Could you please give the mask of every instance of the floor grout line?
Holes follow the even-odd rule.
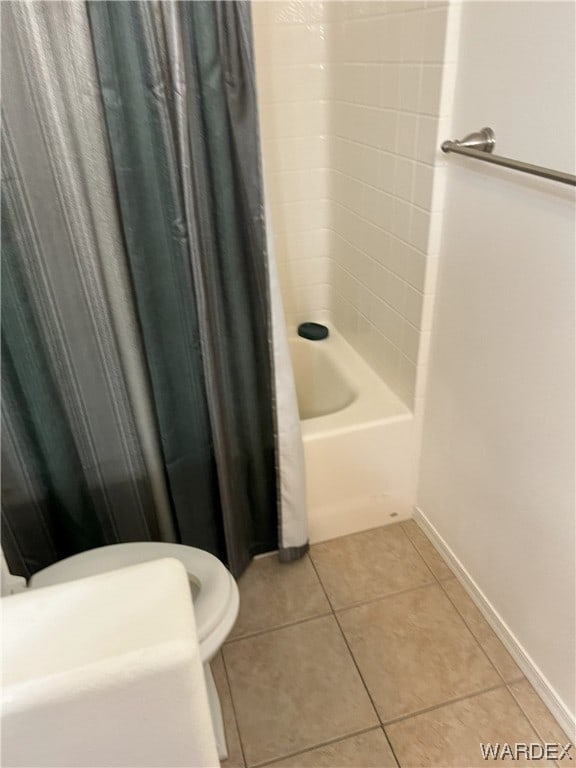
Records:
[[[311,557],[310,558],[311,562],[319,582],[332,608],[333,615],[348,652],[361,680],[367,695],[370,701],[383,733],[398,767],[400,768],[400,763],[385,730],[379,713],[367,684],[356,660],[340,623],[337,615],[331,603],[321,578]]]
[[[241,640],[248,639],[290,627],[305,623],[328,616],[333,616],[345,643],[348,651],[372,705],[378,724],[362,730],[339,736],[332,740],[314,745],[303,750],[276,758],[272,761],[250,765],[246,759],[242,737],[232,693],[232,689],[224,656],[222,650],[222,658],[230,695],[231,702],[242,755],[246,768],[264,768],[264,766],[278,762],[289,757],[296,756],[359,734],[381,729],[394,757],[398,766],[400,765],[394,752],[372,699],[352,653],[336,616],[335,611],[311,556],[309,550],[304,556],[308,557],[321,589],[327,601],[329,610],[324,613],[302,619],[291,623],[262,630],[227,641],[224,645],[232,644]]]
[[[425,583],[388,593],[364,600],[358,601],[351,604],[339,607],[334,606],[324,586],[312,555],[312,546],[307,554],[313,566],[324,593],[333,612],[341,612],[377,601],[440,583],[438,579],[403,527],[404,520],[393,524],[377,526],[366,530],[329,540],[328,541],[336,541],[340,538],[347,538],[357,536],[367,532],[383,529],[389,529],[397,526],[409,542],[429,573],[432,581]]]
[[[358,602],[339,608],[333,608],[333,612],[340,614],[360,607],[378,602],[423,589],[437,586],[436,580],[429,582],[406,588],[401,590],[380,595],[379,596]]]
[[[507,686],[507,682],[498,668],[488,654],[474,631],[456,604],[451,598],[447,591],[444,587],[443,582],[451,581],[452,578],[440,579],[430,566],[426,563],[428,567],[445,597],[447,598],[470,633],[490,665],[494,670],[504,685]],[[440,559],[452,573],[452,577],[457,578],[452,570],[427,536],[426,533],[419,528],[425,538],[430,544]],[[417,544],[412,539],[402,525],[402,529],[422,559],[425,558],[418,548]]]
[[[392,744],[384,727],[384,724],[375,703],[366,681],[361,671],[341,625],[335,613],[334,617],[345,643],[351,658],[363,684],[367,694],[373,707],[387,742],[397,764],[400,768],[400,763]]]
[[[224,646],[231,645],[241,641],[254,638],[266,634],[278,631],[303,624],[321,618],[332,615],[333,611],[330,605],[330,609],[324,612],[305,617],[285,624],[281,624],[252,632],[252,633],[229,639],[224,644]]]
[[[439,552],[423,530],[419,528],[420,532],[430,544],[441,560],[452,573],[452,577],[441,579],[432,571],[438,584],[463,621],[466,626],[501,679],[506,687],[522,680],[526,677],[521,671],[518,677],[512,680],[506,680],[495,663],[484,648],[479,638],[468,622],[463,613],[458,607],[456,603],[451,597],[444,585],[453,579],[460,583],[456,575],[453,571],[440,552]],[[418,549],[417,545],[411,538],[408,533],[404,530],[406,534],[423,559],[425,559]],[[489,630],[493,631],[488,624]],[[486,621],[483,616],[482,621]]]
[[[403,527],[403,531],[417,552],[424,561],[438,583],[452,580],[457,578],[457,576],[443,556],[428,537],[422,528],[418,526],[418,530],[431,547],[433,551],[438,557],[442,564],[444,564],[449,571],[450,575],[442,578],[436,574],[432,566],[427,561],[424,555],[420,549],[417,543]],[[416,526],[417,525],[416,521],[412,519]],[[410,521],[403,521],[404,523]]]
[[[373,731],[381,730],[381,725],[379,724],[367,728],[352,732],[348,734],[339,736],[333,739],[310,746],[304,749],[275,758],[269,761],[256,763],[246,768],[266,768],[284,760],[306,754],[311,751],[335,744],[346,739],[372,732]]]
[[[519,701],[510,688],[513,683],[508,684],[507,682],[506,687],[509,693],[520,710],[534,730],[537,736],[544,742],[544,740],[539,732],[539,730],[528,715]]]
[[[310,553],[305,553],[309,559],[328,603],[328,610],[324,611],[292,621],[283,624],[279,624],[259,630],[247,633],[237,637],[232,637],[225,641],[224,645],[232,644],[239,641],[300,624],[325,616],[338,612],[342,612],[385,599],[427,587],[434,586],[440,583],[425,561],[424,562],[430,574],[432,581],[387,593],[339,607],[333,605],[331,600],[323,584],[318,570]],[[421,559],[424,559],[406,533],[404,533],[407,537]]]
[[[401,520],[397,525],[427,569],[431,578],[430,582],[402,590],[355,603],[341,608],[336,608],[332,603],[313,558],[311,551],[306,553],[314,571],[320,587],[326,598],[330,610],[324,613],[304,618],[290,623],[269,628],[229,640],[226,644],[230,644],[312,621],[316,619],[332,615],[335,620],[351,659],[358,673],[384,735],[396,762],[400,767],[400,763],[386,731],[386,725],[396,723],[452,703],[470,698],[478,694],[506,686],[506,683],[489,658],[465,620],[442,587],[442,582],[437,576],[426,561],[416,545],[405,530]],[[383,721],[379,714],[370,691],[357,663],[338,618],[338,614],[360,606],[369,604],[410,592],[434,586],[438,586],[449,601],[479,647],[489,663],[495,670],[502,682],[495,686],[441,703],[389,721]],[[328,744],[349,737],[344,735],[332,741],[310,747],[293,755],[301,754]],[[233,706],[236,724],[240,739],[242,752],[244,757],[243,745],[234,705]],[[268,763],[259,763],[249,768],[260,768]],[[287,755],[268,762],[277,762],[292,755]]]
[[[500,671],[490,657],[470,625],[456,604],[451,598],[444,586],[442,582],[451,581],[451,578],[441,580],[434,572],[428,564],[426,563],[442,593],[448,600],[480,649],[489,664],[494,670],[504,685],[507,685],[507,682]],[[433,548],[442,562],[446,565],[455,578],[456,578],[451,569],[442,556],[436,549],[433,544],[422,530],[423,535]],[[424,560],[424,556],[420,552],[416,544],[409,535],[403,528],[404,532],[422,559]]]
[[[502,689],[507,687],[505,684],[500,683],[456,697],[449,699],[440,703],[429,706],[413,712],[390,719],[383,722],[383,728],[385,729],[390,726],[439,709],[460,702],[468,700],[493,691]]]
[[[336,616],[335,611],[313,561],[309,551],[305,555],[309,559],[321,589],[327,600],[329,611],[288,624],[266,629],[228,641],[224,645],[231,644],[240,640],[247,639],[305,623],[328,616],[333,616],[346,645],[348,651],[372,705],[378,724],[365,729],[338,736],[334,739],[311,746],[303,750],[276,758],[272,761],[261,763],[249,764],[245,756],[244,745],[233,698],[231,685],[223,651],[222,656],[223,663],[230,694],[231,703],[245,768],[263,768],[268,765],[276,763],[284,759],[306,753],[312,750],[364,733],[381,729],[394,757],[398,766],[400,766],[372,699]]]
[[[546,741],[541,734],[539,728],[526,711],[520,701],[510,688],[514,685],[522,680],[517,680],[506,684],[506,687],[512,697],[520,710],[531,726],[542,743],[546,743]],[[563,735],[572,743],[570,737],[566,734]],[[558,728],[564,733],[563,729],[555,722]],[[524,677],[532,689],[533,687],[525,677]],[[534,690],[535,695],[541,700],[536,691]],[[546,705],[542,702],[545,707]]]
[[[263,762],[249,764],[247,760],[232,691],[229,675],[223,651],[222,656],[227,684],[229,689],[233,715],[237,731],[243,760],[246,768],[263,768],[273,766],[282,760],[298,756],[358,735],[381,729],[397,764],[401,768],[401,764],[393,747],[386,729],[391,726],[454,704],[471,699],[496,690],[505,689],[540,739],[540,729],[533,722],[512,691],[510,687],[526,678],[521,672],[517,679],[507,681],[482,645],[478,636],[444,586],[444,582],[457,578],[440,553],[434,550],[452,573],[452,577],[440,579],[403,526],[404,520],[397,523],[432,577],[430,582],[354,603],[337,609],[332,603],[313,558],[311,548],[306,554],[311,564],[320,587],[328,603],[328,610],[294,621],[260,630],[228,640],[224,646],[316,620],[322,618],[333,616],[352,662],[359,676],[376,716],[378,724],[313,745],[301,750]],[[355,608],[428,587],[438,586],[472,637],[491,667],[496,673],[500,681],[496,684],[419,710],[384,721],[381,717],[344,632],[339,620],[339,615]],[[434,546],[423,531],[422,532],[433,548]],[[374,526],[373,530],[388,526]]]
[[[459,609],[455,602],[451,598],[447,591],[440,585],[443,593],[455,610],[481,650],[483,654],[491,666],[493,668],[504,685],[507,686],[507,682],[498,668],[492,660],[475,633],[463,614]]]
[[[248,766],[241,732],[233,696],[232,691],[232,687],[223,650],[221,649],[221,654],[224,670],[229,692],[231,705],[239,743],[243,762],[245,768]]]
[[[409,719],[418,715],[461,701],[465,700],[490,691],[508,687],[506,682],[482,646],[479,640],[443,587],[441,582],[451,580],[451,578],[441,580],[426,561],[416,544],[405,530],[401,520],[398,525],[418,556],[423,562],[433,579],[431,583],[421,585],[352,605],[338,611],[341,612],[362,605],[375,602],[379,600],[432,586],[438,586],[441,590],[442,594],[447,598],[490,666],[496,672],[501,682],[477,692],[470,693],[406,715],[389,721],[383,721],[379,714],[369,690],[338,619],[337,609],[332,604],[325,589],[318,571],[310,554],[310,559],[315,570],[319,581],[333,610],[334,616],[342,634],[344,640],[379,720],[383,731],[397,764],[401,768],[399,759],[395,752],[388,734],[386,730],[386,726]],[[438,553],[443,563],[445,559]],[[450,567],[446,564],[452,574]]]
[[[435,582],[439,584],[440,580],[426,560],[418,548],[415,542],[414,542],[401,523],[400,525],[402,531],[420,558],[422,560],[432,576]],[[444,562],[443,557],[442,560]]]

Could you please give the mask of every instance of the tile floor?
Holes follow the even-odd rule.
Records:
[[[212,665],[223,708],[230,755],[223,768],[249,768],[253,766],[355,768],[447,766],[470,768],[483,765],[479,742],[568,742],[566,737],[434,547],[413,520],[313,545],[308,556],[291,565],[280,565],[274,555],[254,561],[240,580],[241,610],[235,629]]]

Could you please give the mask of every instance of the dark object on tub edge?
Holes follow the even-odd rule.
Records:
[[[298,326],[298,335],[306,339],[316,341],[326,339],[329,335],[329,329],[325,326],[321,324],[313,322],[304,322]]]

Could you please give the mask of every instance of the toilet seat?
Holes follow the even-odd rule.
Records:
[[[134,542],[105,546],[77,554],[51,565],[32,576],[28,584],[29,588],[38,588],[95,575],[140,563],[167,557],[177,559],[184,565],[191,583],[191,590],[202,662],[208,662],[214,656],[230,631],[237,617],[239,606],[239,597],[237,585],[231,574],[219,560],[208,552],[182,544],[155,542]]]

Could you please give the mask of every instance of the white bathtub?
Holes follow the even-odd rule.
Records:
[[[329,338],[321,341],[309,341],[296,336],[290,339],[301,420],[307,475],[307,494],[311,543],[410,518],[415,500],[416,430],[412,413],[346,341],[331,328]]]

